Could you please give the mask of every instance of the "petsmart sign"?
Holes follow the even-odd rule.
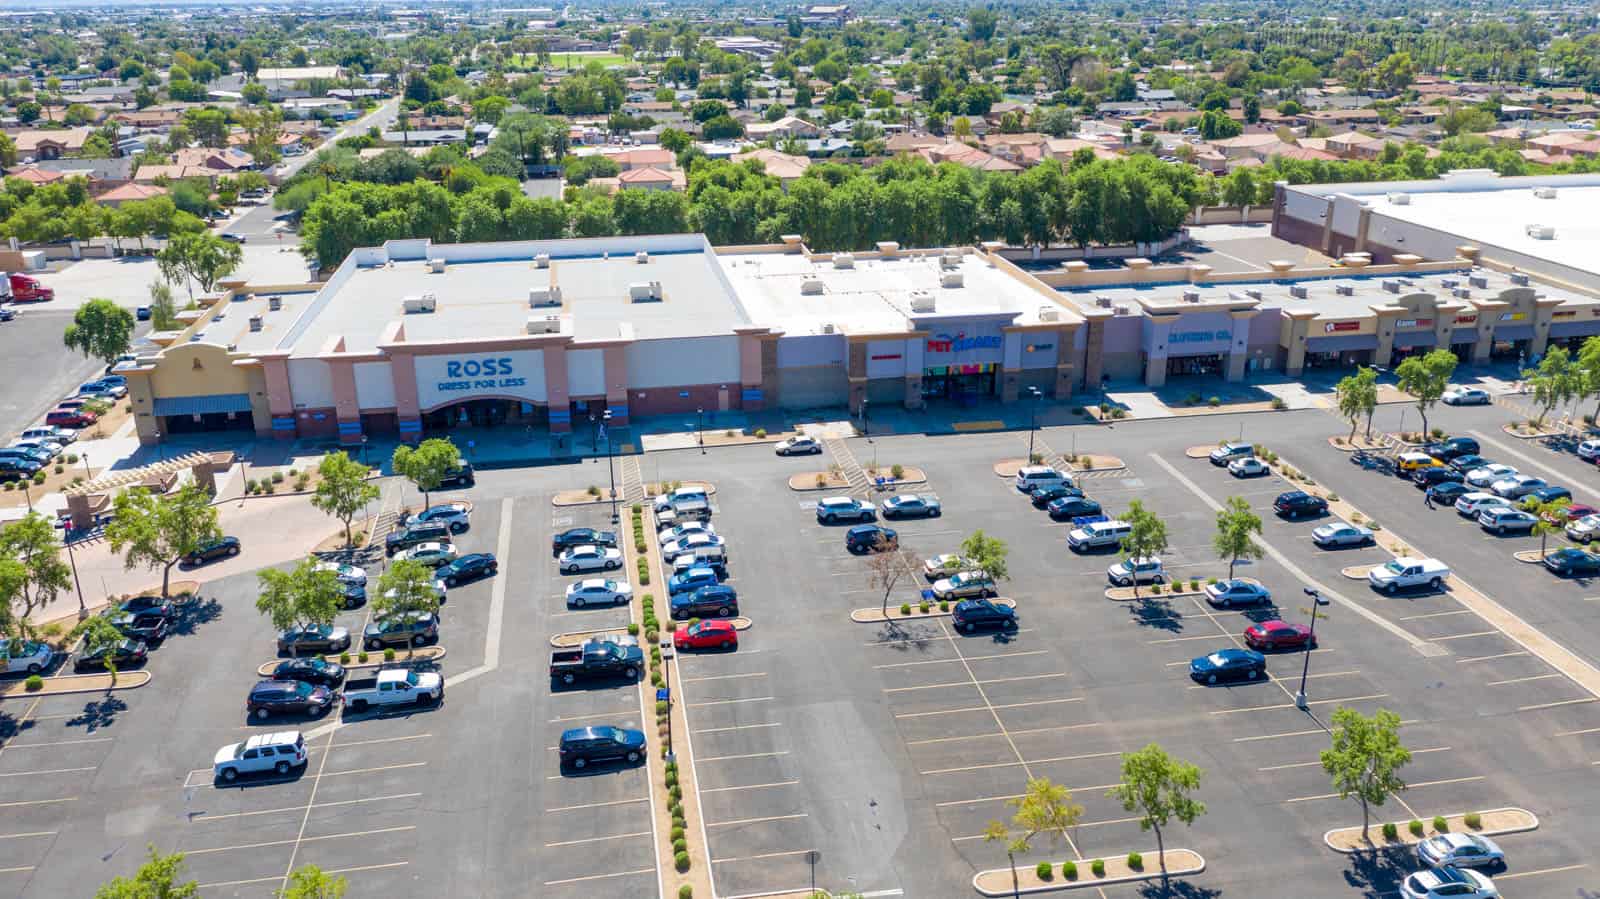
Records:
[[[465,399],[494,397],[543,402],[546,398],[542,350],[525,350],[497,353],[448,354],[416,356],[416,374],[419,403],[423,410]]]
[[[1003,337],[998,333],[979,333],[975,329],[951,328],[927,334],[925,341],[925,357],[953,357],[963,362],[998,361],[1003,347]]]

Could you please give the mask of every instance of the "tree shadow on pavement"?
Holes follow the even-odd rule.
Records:
[[[1189,881],[1178,879],[1169,879],[1164,885],[1158,875],[1156,880],[1145,882],[1139,886],[1139,895],[1148,899],[1219,899],[1222,895],[1222,891],[1197,885]]]
[[[1366,896],[1393,896],[1406,875],[1416,868],[1415,850],[1408,846],[1396,846],[1349,854],[1349,865],[1343,874],[1346,883],[1351,887],[1362,890]]]
[[[86,732],[91,733],[114,724],[119,713],[127,709],[126,703],[116,696],[107,696],[103,699],[86,702],[81,714],[68,719],[65,723],[67,727],[84,727]]]
[[[19,734],[33,727],[34,723],[30,720],[18,717],[8,712],[0,712],[0,744],[7,742]]]
[[[919,650],[924,651],[928,649],[932,641],[942,635],[937,626],[923,622],[905,624],[893,621],[886,621],[878,630],[875,636],[877,642],[902,651]]]
[[[1184,618],[1183,613],[1174,609],[1169,598],[1146,595],[1129,605],[1129,613],[1134,622],[1142,626],[1172,633],[1178,633],[1184,631]]]
[[[176,605],[169,634],[185,636],[191,635],[195,632],[198,625],[208,623],[220,617],[223,608],[215,598],[195,598],[190,601]]]

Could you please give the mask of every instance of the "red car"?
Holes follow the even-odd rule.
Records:
[[[1565,524],[1593,514],[1600,513],[1596,508],[1582,504],[1569,504],[1555,511],[1546,513],[1544,517],[1556,524]]]
[[[1270,620],[1255,624],[1244,631],[1245,642],[1254,649],[1266,650],[1303,647],[1309,643],[1314,649],[1316,644],[1307,625],[1285,623],[1279,620]]]
[[[97,420],[97,414],[86,409],[58,408],[47,413],[45,423],[52,426],[79,428],[94,424]]]
[[[738,634],[731,622],[720,620],[704,620],[674,632],[674,645],[677,650],[700,649],[718,649],[729,650],[736,649],[738,644]]]

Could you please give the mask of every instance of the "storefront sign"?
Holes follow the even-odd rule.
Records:
[[[996,335],[984,335],[968,337],[964,332],[959,332],[953,336],[943,332],[929,338],[926,344],[927,351],[937,353],[959,353],[982,349],[999,349],[1002,345],[1002,338]]]
[[[492,357],[479,359],[448,360],[444,362],[446,380],[437,381],[435,388],[440,392],[507,389],[526,387],[526,378],[516,376],[512,357]]]
[[[1435,322],[1431,319],[1403,319],[1396,322],[1397,328],[1432,327]]]
[[[1339,332],[1359,330],[1361,325],[1360,321],[1338,321],[1326,323],[1324,328],[1325,332],[1330,334]]]
[[[1474,324],[1477,320],[1477,314],[1471,314],[1469,315],[1460,315],[1455,318],[1455,324]]]
[[[426,411],[444,404],[482,397],[494,397],[531,402],[543,402],[546,398],[543,358],[540,351],[515,350],[493,353],[418,355],[415,359],[415,374],[419,405]]]
[[[902,354],[898,353],[893,353],[891,354],[877,354],[870,357],[871,361],[887,361],[898,360],[902,358]]]
[[[1552,318],[1568,318],[1576,315],[1576,309],[1571,310],[1557,310],[1552,314]]]
[[[1170,334],[1167,341],[1169,345],[1185,343],[1205,343],[1215,341],[1227,341],[1231,339],[1232,335],[1231,331],[1219,329],[1215,331],[1201,331],[1177,332]]]
[[[1513,321],[1521,321],[1526,319],[1527,313],[1517,313],[1507,312],[1500,315],[1498,320],[1502,322]]]
[[[1025,345],[1024,349],[1026,353],[1043,352],[1053,350],[1056,344],[1051,343],[1044,343],[1042,344],[1029,344]]]

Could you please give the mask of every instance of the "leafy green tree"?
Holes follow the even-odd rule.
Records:
[[[1032,839],[1042,835],[1047,836],[1053,848],[1060,841],[1071,841],[1067,831],[1077,825],[1084,811],[1084,807],[1073,802],[1070,791],[1064,786],[1054,784],[1047,778],[1030,778],[1023,796],[1006,800],[1007,805],[1015,810],[1010,826],[996,819],[989,822],[985,829],[984,838],[986,842],[1004,842],[1013,881],[1014,896],[1021,896],[1014,856],[1030,852]]]
[[[158,331],[174,330],[177,326],[175,302],[170,285],[164,281],[158,280],[149,284],[151,318],[152,328]]]
[[[460,452],[448,438],[431,438],[423,441],[417,447],[401,446],[396,449],[392,458],[392,470],[411,481],[424,496],[423,501],[424,509],[428,506],[431,492],[439,488],[440,483],[461,465]]]
[[[9,135],[0,135],[0,167],[9,168],[13,167],[17,164],[18,154],[15,142]]]
[[[81,621],[73,630],[74,637],[82,642],[84,654],[92,654],[117,647],[126,639],[125,635],[113,624],[111,618],[104,614],[89,616]],[[104,655],[103,663],[110,678],[110,684],[115,687],[118,677],[118,672],[115,660],[111,653]]]
[[[1255,180],[1248,168],[1238,168],[1228,175],[1223,184],[1223,195],[1224,203],[1230,206],[1247,207],[1253,203],[1257,194],[1257,189]]]
[[[95,298],[87,301],[75,313],[73,323],[67,326],[63,335],[64,344],[69,348],[81,351],[86,357],[97,358],[109,365],[128,350],[135,325],[134,315],[109,299]]]
[[[211,233],[177,235],[170,239],[166,247],[157,254],[157,264],[164,278],[172,282],[184,281],[192,302],[194,285],[198,284],[205,293],[214,291],[218,282],[237,269],[242,261],[242,248]]]
[[[132,878],[118,877],[100,887],[95,894],[95,899],[192,899],[200,894],[196,880],[184,880],[185,872],[184,853],[160,854],[152,843],[148,848],[148,861],[142,865]]]
[[[125,569],[130,570],[139,565],[162,572],[162,597],[169,596],[170,570],[188,554],[221,537],[217,509],[210,503],[211,496],[199,485],[190,483],[170,494],[158,496],[144,489],[123,490],[113,502],[113,519],[105,526],[105,535],[113,552],[123,554]]]
[[[1130,531],[1122,541],[1121,548],[1124,557],[1131,561],[1136,559],[1157,557],[1168,548],[1168,534],[1165,522],[1146,508],[1140,500],[1133,500],[1128,511],[1120,518],[1129,525]],[[1135,598],[1139,597],[1139,583],[1136,577],[1134,583]]]
[[[1143,749],[1122,755],[1122,783],[1108,791],[1107,795],[1121,802],[1124,810],[1138,814],[1141,831],[1149,830],[1156,834],[1163,884],[1167,878],[1162,828],[1174,819],[1190,826],[1206,809],[1205,804],[1190,795],[1200,787],[1201,768],[1169,755],[1159,744],[1151,743]]]
[[[1580,402],[1591,396],[1600,396],[1600,336],[1593,336],[1586,339],[1579,349],[1575,362],[1578,385],[1578,398]],[[1600,404],[1590,418],[1591,422],[1600,421]]]
[[[1364,365],[1354,374],[1346,376],[1336,383],[1335,390],[1339,413],[1351,422],[1351,430],[1347,440],[1353,440],[1358,423],[1364,416],[1367,423],[1367,435],[1370,439],[1370,425],[1377,403],[1377,371]]]
[[[981,571],[997,584],[1009,578],[1008,558],[1009,548],[1005,541],[988,535],[980,529],[969,535],[961,544],[961,555],[975,569]]]
[[[1381,708],[1370,719],[1352,708],[1340,707],[1332,715],[1332,745],[1320,754],[1321,766],[1331,777],[1341,800],[1354,794],[1360,803],[1363,815],[1362,838],[1368,843],[1371,806],[1382,806],[1389,796],[1404,790],[1406,785],[1396,772],[1410,761],[1411,753],[1401,744],[1398,733],[1401,722],[1398,714]]]
[[[1534,515],[1536,520],[1530,530],[1530,535],[1540,537],[1540,558],[1545,557],[1548,537],[1553,534],[1564,534],[1567,517],[1565,509],[1572,504],[1570,498],[1559,498],[1542,502],[1532,497],[1528,497],[1520,504],[1523,510]]]
[[[317,866],[308,864],[297,869],[291,874],[288,883],[284,889],[277,891],[275,899],[343,899],[348,889],[348,883],[345,877],[326,873]]]
[[[300,627],[330,625],[343,605],[343,597],[336,571],[322,567],[315,558],[307,557],[290,570],[266,569],[258,573],[259,592],[255,608],[269,619],[276,630],[282,631]]]
[[[1577,395],[1581,387],[1583,378],[1580,367],[1576,365],[1563,347],[1555,346],[1549,348],[1536,368],[1523,370],[1522,376],[1529,386],[1540,411],[1535,425],[1542,427],[1545,417],[1557,406],[1570,401]]]
[[[1422,356],[1411,356],[1404,360],[1395,369],[1399,388],[1413,396],[1422,420],[1422,432],[1426,435],[1429,431],[1427,420],[1427,412],[1439,399],[1447,388],[1458,361],[1454,353],[1447,349],[1434,349]]]
[[[319,465],[318,472],[320,478],[311,502],[314,507],[340,520],[346,531],[346,546],[353,545],[351,522],[357,514],[380,495],[380,488],[369,480],[370,468],[362,463],[352,460],[343,450],[326,455]]]
[[[52,603],[61,593],[71,587],[71,572],[66,562],[61,559],[62,546],[53,522],[40,513],[32,511],[0,532],[0,557],[17,562],[21,569],[13,569],[13,573],[20,573],[17,596],[21,604],[16,619],[25,621],[31,613]],[[8,579],[0,574],[0,585]]]
[[[1262,534],[1262,520],[1254,512],[1245,498],[1238,496],[1228,497],[1223,510],[1217,512],[1217,532],[1214,536],[1214,546],[1219,558],[1227,559],[1229,564],[1228,577],[1233,579],[1236,562],[1241,558],[1260,559],[1265,551],[1255,542],[1252,535]]]
[[[440,607],[441,594],[433,587],[434,571],[420,561],[401,559],[392,563],[378,579],[375,597],[370,601],[374,617],[385,619],[425,614],[437,614]]]

